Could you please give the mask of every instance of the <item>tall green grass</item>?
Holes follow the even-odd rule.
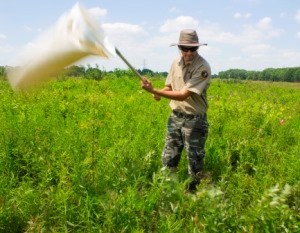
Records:
[[[50,83],[43,88],[32,92],[14,93],[5,81],[0,82],[0,232],[300,232],[300,143],[300,93],[297,84],[278,84],[258,82],[241,82],[213,80],[208,94],[210,105],[208,115],[210,127],[209,137],[206,146],[205,170],[207,177],[200,185],[196,195],[186,194],[184,188],[188,178],[184,154],[180,165],[177,179],[170,177],[161,171],[161,151],[163,147],[166,121],[170,112],[167,99],[156,103],[148,93],[141,90],[139,82],[135,79],[124,77],[107,77],[99,81],[80,79],[70,79]],[[164,79],[152,79],[156,86],[163,86]]]

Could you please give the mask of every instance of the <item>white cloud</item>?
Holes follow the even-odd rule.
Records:
[[[238,62],[242,60],[242,57],[240,56],[233,56],[235,57],[231,57],[230,56],[229,61],[234,62]]]
[[[242,17],[241,13],[238,12],[234,14],[234,18],[236,18],[237,19]]]
[[[298,33],[297,31],[296,37],[300,39],[300,30]]]
[[[287,66],[291,67],[293,66],[297,66],[298,68],[299,64],[300,57],[300,53],[299,51],[284,49],[286,50],[281,50],[277,52],[282,55],[276,58],[281,61],[277,62],[280,64],[279,67]]]
[[[253,15],[250,13],[246,13],[245,16],[245,18],[249,18]]]
[[[207,42],[212,41],[220,43],[230,44],[236,46],[246,46],[254,44],[261,44],[265,41],[271,39],[271,38],[280,36],[282,34],[283,30],[273,27],[271,18],[265,17],[253,24],[247,24],[243,25],[239,31],[225,31],[219,24],[210,22],[206,22],[198,26],[199,30],[199,34],[201,38],[207,41]],[[239,17],[237,13],[236,17]]]
[[[6,39],[7,37],[3,34],[0,33],[0,39]]]
[[[96,8],[90,8],[89,11],[93,16],[97,17],[101,17],[106,16],[107,12],[107,11],[108,10],[104,9],[98,7],[94,7]]]
[[[272,21],[270,17],[265,17],[259,21],[257,25],[259,28],[263,29],[267,29],[271,28],[271,21]]]
[[[108,31],[112,34],[117,35],[115,34],[122,35],[130,35],[142,33],[145,33],[144,29],[141,26],[132,24],[122,23],[105,23],[104,25],[103,23],[103,28]]]
[[[226,61],[227,62],[216,59],[216,56],[213,56],[211,51],[206,51],[206,58],[213,60],[216,70],[223,70],[234,66],[249,69],[262,69],[266,64],[270,64],[272,63],[270,58],[274,58],[277,50],[268,43],[273,37],[279,36],[283,30],[273,27],[271,18],[266,17],[252,24],[246,24],[242,26],[240,30],[236,31],[230,30],[226,30],[220,25],[216,23],[207,23],[199,25],[199,28],[203,34],[209,45],[221,50],[219,57],[224,56],[228,50],[228,45],[232,46],[230,52],[227,56]]]
[[[295,17],[294,17],[297,22],[300,23],[300,9],[298,9],[296,13]]]
[[[6,53],[11,49],[5,46],[0,46],[0,54],[2,53]]]
[[[248,25],[244,26],[244,33],[245,37],[247,34],[247,39],[250,41],[254,42],[258,42],[263,40],[268,39],[275,37],[277,37],[281,35],[283,31],[282,29],[275,28],[273,27],[271,22],[272,22],[271,18],[267,17],[262,18],[257,24],[253,25]]]
[[[137,35],[141,36],[142,35],[146,33],[142,27],[138,25],[125,23],[104,23],[103,26],[104,29],[111,38],[118,38],[131,37]]]
[[[263,59],[269,56],[272,51],[272,49],[269,45],[259,44],[257,45],[250,45],[242,49],[242,50],[246,55],[248,58],[257,59]]]
[[[240,12],[236,12],[233,17],[236,19],[244,18],[247,19],[251,17],[253,15],[250,13],[241,14]]]
[[[292,60],[297,61],[297,60],[299,61],[300,59],[300,52],[295,51],[293,50],[289,50],[285,49],[285,50],[280,51],[281,57],[285,59],[283,60]],[[296,63],[295,65],[299,66],[299,62],[297,65]]]
[[[237,40],[237,39],[236,35],[232,34],[234,33],[228,32],[223,32],[219,33],[216,37],[216,38],[219,42],[228,43],[235,43],[233,42]]]
[[[198,20],[194,19],[193,17],[187,16],[180,16],[174,19],[170,19],[166,20],[162,26],[160,27],[160,31],[164,33],[171,32],[176,32],[180,31],[185,28],[197,28],[199,24]]]
[[[255,43],[259,41],[263,38],[264,34],[260,29],[253,25],[246,25],[243,27],[242,38],[243,40],[248,43]]]
[[[243,45],[251,44],[259,42],[263,37],[263,33],[256,27],[252,25],[245,25],[244,27],[243,25],[243,29],[241,32],[237,32],[223,31],[222,27],[216,26],[214,28],[210,27],[207,27],[205,32],[209,35],[207,40],[219,42],[220,43],[231,44],[236,46]]]
[[[270,45],[266,44],[251,44],[253,45],[249,45],[243,48],[242,49],[243,52],[257,58],[259,57],[263,57],[270,52],[272,52],[272,47]]]
[[[142,46],[142,42],[143,44],[146,36],[147,36],[147,32],[139,25],[124,23],[103,23],[103,28],[110,41],[116,46],[123,50],[133,53],[137,52],[137,45],[136,47],[137,43],[140,50]]]

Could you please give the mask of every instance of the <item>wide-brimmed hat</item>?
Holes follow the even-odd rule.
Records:
[[[196,31],[192,29],[185,29],[180,32],[179,42],[177,43],[172,43],[171,46],[187,46],[192,47],[206,45],[208,44],[200,43],[199,42],[198,36]]]

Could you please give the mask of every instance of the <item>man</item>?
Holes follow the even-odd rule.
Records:
[[[171,99],[170,104],[172,113],[168,121],[165,145],[162,156],[163,165],[171,170],[176,170],[180,160],[182,150],[185,147],[188,159],[188,172],[191,177],[191,181],[187,187],[188,191],[195,191],[201,179],[203,170],[203,161],[205,154],[205,143],[208,133],[207,113],[208,105],[206,93],[211,77],[211,70],[207,61],[198,54],[198,48],[202,45],[207,45],[199,43],[198,37],[195,30],[185,29],[180,32],[179,42],[171,45],[177,45],[181,53],[181,57],[174,60],[167,78],[163,89],[157,89],[153,87],[150,81],[145,78],[142,81],[142,88],[153,94],[155,100],[160,100],[160,97]]]

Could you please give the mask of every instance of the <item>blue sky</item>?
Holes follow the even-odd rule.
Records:
[[[2,0],[0,4],[0,65],[17,65],[18,55],[21,50],[55,23],[62,14],[69,10],[78,2],[94,14],[102,25],[106,34],[110,40],[136,68],[141,69],[145,67],[155,71],[168,71],[172,61],[179,53],[176,47],[169,47],[170,44],[178,41],[179,31],[185,28],[194,28],[198,33],[201,42],[205,42],[209,46],[200,48],[199,53],[209,62],[214,73],[233,68],[238,68],[250,70],[261,70],[271,67],[289,67],[300,66],[300,0],[212,0],[208,1],[194,0],[107,0],[87,0],[83,1],[63,0],[42,1],[38,0],[12,0],[6,1]],[[97,64],[101,68],[108,70],[118,68],[126,68],[126,66],[118,57],[105,60],[99,57],[92,57],[83,61],[82,64]]]

